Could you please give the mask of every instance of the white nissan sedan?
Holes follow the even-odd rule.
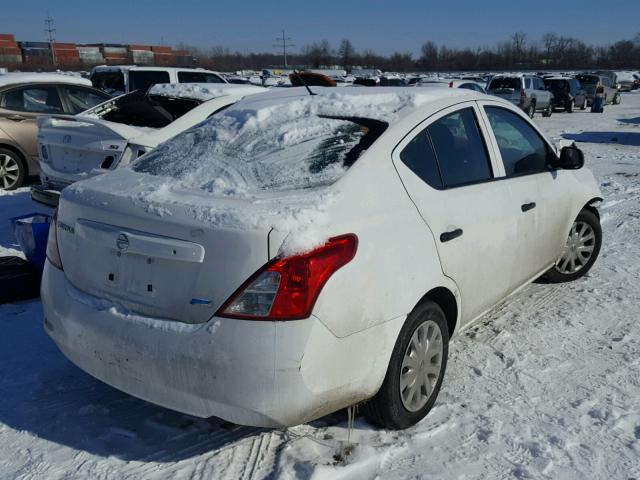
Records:
[[[371,420],[387,428],[405,428],[421,420],[434,405],[444,377],[450,339],[503,299],[543,274],[552,282],[572,281],[586,274],[596,260],[602,240],[597,209],[601,193],[578,148],[567,146],[558,151],[518,108],[505,101],[462,89],[399,88],[339,90],[315,87],[284,89],[246,98],[136,160],[130,166],[65,188],[50,234],[42,290],[46,330],[67,357],[86,372],[119,389],[162,406],[201,417],[217,416],[235,423],[259,426],[293,426],[360,402]]]

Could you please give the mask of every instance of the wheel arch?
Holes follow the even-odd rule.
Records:
[[[19,159],[22,163],[25,170],[27,176],[30,175],[29,164],[24,153],[17,147],[15,145],[1,141],[0,142],[0,149],[5,149],[11,151],[17,155]]]
[[[458,324],[458,319],[460,310],[457,297],[448,287],[440,286],[430,290],[423,296],[418,304],[420,304],[425,301],[431,301],[437,304],[442,309],[446,319],[449,331],[449,337],[452,337]]]
[[[586,210],[590,211],[595,214],[598,219],[600,219],[600,214],[598,208],[597,210],[597,205],[604,200],[600,197],[595,197],[590,200],[583,206],[581,210]]]

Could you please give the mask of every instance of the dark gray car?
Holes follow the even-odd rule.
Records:
[[[545,87],[554,95],[554,108],[560,108],[569,113],[570,113],[577,107],[584,111],[587,107],[587,99],[586,92],[582,87],[579,81],[575,78],[561,77],[550,77],[544,79]]]

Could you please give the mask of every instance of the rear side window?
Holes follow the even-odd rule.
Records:
[[[219,76],[215,74],[206,72],[179,71],[178,74],[178,83],[225,83],[223,79]]]
[[[507,176],[515,176],[548,171],[548,166],[552,153],[546,144],[539,135],[528,123],[515,113],[499,107],[485,107],[486,112],[497,141]]]
[[[76,114],[86,110],[106,101],[111,98],[109,95],[105,94],[85,88],[73,86],[64,86],[59,87],[65,92],[68,104],[71,110],[71,113]]]
[[[435,153],[432,146],[430,137],[427,128],[412,139],[408,145],[404,148],[400,154],[401,161],[419,177],[422,181],[435,188],[442,188],[442,181]]]
[[[38,86],[34,87],[24,87],[11,90],[5,93],[2,102],[3,107],[9,110],[37,113],[63,113],[63,107],[57,89],[52,86]]]
[[[448,115],[437,120],[418,135],[405,147],[400,155],[401,160],[417,175],[428,184],[436,188],[449,188],[484,181],[492,178],[492,174],[489,157],[472,108],[467,108]]]
[[[122,72],[118,71],[107,71],[103,72],[95,72],[91,77],[91,81],[94,87],[104,91],[109,94],[117,95],[125,92],[124,76]]]
[[[130,91],[139,89],[142,90],[146,90],[151,86],[160,83],[170,83],[170,77],[168,72],[164,71],[147,71],[143,70],[139,71],[129,71],[129,86]]]

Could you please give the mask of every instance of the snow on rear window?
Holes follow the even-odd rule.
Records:
[[[349,152],[356,147],[364,136],[367,129],[355,121],[314,115],[298,117],[266,113],[259,111],[254,114],[235,110],[228,115],[220,115],[182,134],[139,159],[132,167],[135,171],[177,179],[185,187],[195,187],[208,192],[230,196],[243,196],[271,190],[290,190],[315,187],[333,183],[345,173],[350,164],[345,161]]]

